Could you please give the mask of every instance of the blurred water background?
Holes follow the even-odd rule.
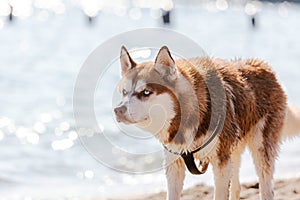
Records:
[[[280,4],[239,1],[227,1],[223,0],[211,1],[164,1],[107,1],[18,0],[12,1],[0,0],[0,103],[1,107],[0,118],[0,199],[70,198],[109,197],[128,196],[165,190],[166,184],[163,171],[141,175],[122,174],[103,166],[89,155],[79,141],[74,122],[72,110],[72,97],[76,77],[82,64],[90,53],[99,45],[113,35],[138,28],[153,27],[169,28],[186,35],[199,43],[209,55],[228,59],[237,58],[263,58],[273,66],[289,97],[289,103],[300,106],[300,5],[286,2]],[[300,177],[300,165],[299,150],[300,138],[283,143],[276,167],[276,178]],[[253,164],[248,152],[243,155],[241,174],[241,181],[254,181],[256,177]],[[198,183],[213,184],[211,169],[207,174],[200,176],[188,175],[184,187],[189,187]],[[166,26],[161,22],[162,9],[168,10],[172,9],[170,17],[171,23]],[[115,135],[119,133],[114,123],[102,123],[100,127]],[[136,152],[147,147],[147,142],[153,146],[153,141],[140,141],[131,146]],[[111,100],[104,106],[107,110],[106,118],[111,118]],[[119,77],[114,75],[107,84],[116,85]],[[251,15],[255,15],[255,28],[251,24]],[[13,8],[10,22],[9,17],[11,9],[10,4]],[[103,148],[99,142],[99,151]],[[119,138],[119,143],[126,142]],[[160,2],[166,2],[162,6]]]

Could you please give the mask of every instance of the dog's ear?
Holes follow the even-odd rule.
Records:
[[[124,47],[126,46],[122,46],[121,49],[120,56],[121,68],[121,72],[122,76],[128,72],[128,70],[129,70],[135,67],[136,65],[136,64],[130,56],[126,48]]]
[[[174,59],[173,59],[169,50],[167,46],[163,46],[159,51],[155,60],[155,68],[159,73],[165,77],[166,77],[171,80],[173,80],[177,78],[177,71]]]

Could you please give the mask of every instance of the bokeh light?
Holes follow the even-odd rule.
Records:
[[[2,141],[3,140],[5,136],[2,130],[0,130],[0,141]]]
[[[60,150],[65,150],[71,148],[74,144],[74,142],[72,140],[68,139],[63,139],[59,140],[56,140],[51,143],[51,148],[52,146],[53,150],[57,151]]]
[[[228,2],[225,0],[217,0],[216,3],[216,5],[217,9],[222,10],[222,11],[228,9]]]

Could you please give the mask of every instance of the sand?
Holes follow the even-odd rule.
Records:
[[[293,179],[279,180],[275,182],[275,200],[300,200],[300,178]],[[213,199],[213,187],[200,184],[202,185],[197,185],[192,188],[183,191],[182,195],[181,200],[208,199]],[[259,200],[259,187],[258,183],[250,183],[248,184],[243,184],[242,186],[241,195],[240,199],[255,200]],[[134,197],[122,199],[125,200],[166,200],[166,192],[160,192],[160,193],[143,196]]]

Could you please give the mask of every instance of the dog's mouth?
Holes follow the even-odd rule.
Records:
[[[134,122],[125,118],[118,118],[117,116],[117,122],[119,123],[130,124],[134,124]]]
[[[131,124],[135,124],[138,123],[133,120],[126,118],[128,117],[122,116],[116,116],[116,119],[118,123],[123,123],[127,125]]]
[[[136,121],[132,119],[130,119],[125,116],[116,116],[116,119],[118,123],[123,123],[127,125],[134,124],[139,124],[144,122],[148,120],[148,117],[146,117],[142,120],[140,121]]]

